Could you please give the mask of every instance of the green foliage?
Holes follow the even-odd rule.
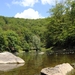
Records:
[[[32,40],[33,44],[34,49],[39,50],[40,48],[40,38],[38,36],[34,35],[33,38],[33,42]]]
[[[52,13],[51,14],[54,18],[58,19],[62,19],[61,18],[65,10],[64,4],[62,3],[56,3],[55,7],[52,8],[48,11]]]
[[[33,37],[34,35],[39,37],[40,38],[40,42],[44,44],[41,45],[45,45],[44,41],[45,41],[44,35],[43,35],[46,30],[46,19],[38,19],[34,20],[30,19],[24,19],[12,18],[0,16],[0,50],[3,51],[7,50],[10,51],[14,49],[14,50],[18,51],[27,50],[25,49],[29,50],[33,48],[33,45],[36,49],[37,48],[41,47],[39,45],[39,41],[37,44],[38,39],[39,38],[35,37],[35,40],[33,44]]]
[[[19,38],[18,33],[17,35],[14,31],[8,30],[9,31],[4,31],[1,33],[0,34],[0,46],[1,50],[0,48],[1,51],[5,50],[9,50],[10,51],[14,49],[15,51],[16,45],[20,45],[19,42],[20,41]]]
[[[56,6],[51,9],[50,10],[49,14],[51,11],[52,15],[50,18],[50,21],[47,26],[46,42],[46,46],[47,48],[54,47],[69,48],[74,48],[75,44],[75,21],[74,23],[75,19],[75,15],[74,17],[75,13],[74,15],[75,11],[75,1],[67,0],[66,1],[65,3],[64,1],[64,5],[60,3],[58,3],[55,5]]]

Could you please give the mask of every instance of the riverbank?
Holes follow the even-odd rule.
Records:
[[[75,48],[59,48],[55,47],[57,48],[52,48],[47,50],[46,53],[50,55],[53,54],[74,54],[75,52]]]

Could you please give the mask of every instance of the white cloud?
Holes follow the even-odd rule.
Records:
[[[55,4],[55,0],[41,0],[42,4],[47,4],[54,5]]]
[[[18,13],[13,17],[18,18],[25,18],[26,20],[26,18],[30,19],[34,19],[43,18],[45,17],[41,16],[41,14],[37,11],[33,10],[35,9],[29,8],[29,9],[22,11],[24,12]]]
[[[62,2],[66,0],[61,1],[63,0],[41,0],[42,4],[46,5],[45,4],[55,5],[56,1],[58,2]]]
[[[25,7],[28,6],[32,7],[34,4],[38,2],[38,0],[13,0],[12,2],[13,4],[17,4]]]

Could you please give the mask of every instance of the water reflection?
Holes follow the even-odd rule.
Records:
[[[24,65],[25,64],[0,64],[0,71],[9,71],[13,69],[17,68]]]

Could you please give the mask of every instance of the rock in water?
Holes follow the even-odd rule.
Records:
[[[16,56],[9,52],[2,52],[4,53],[0,53],[0,65],[1,63],[4,64],[12,63],[16,63],[20,64],[25,63],[25,61],[19,57]]]
[[[48,68],[50,67],[42,69],[41,71],[41,75],[66,75],[67,73],[72,71],[73,69],[73,67],[68,63],[65,63],[58,65],[52,68]]]

